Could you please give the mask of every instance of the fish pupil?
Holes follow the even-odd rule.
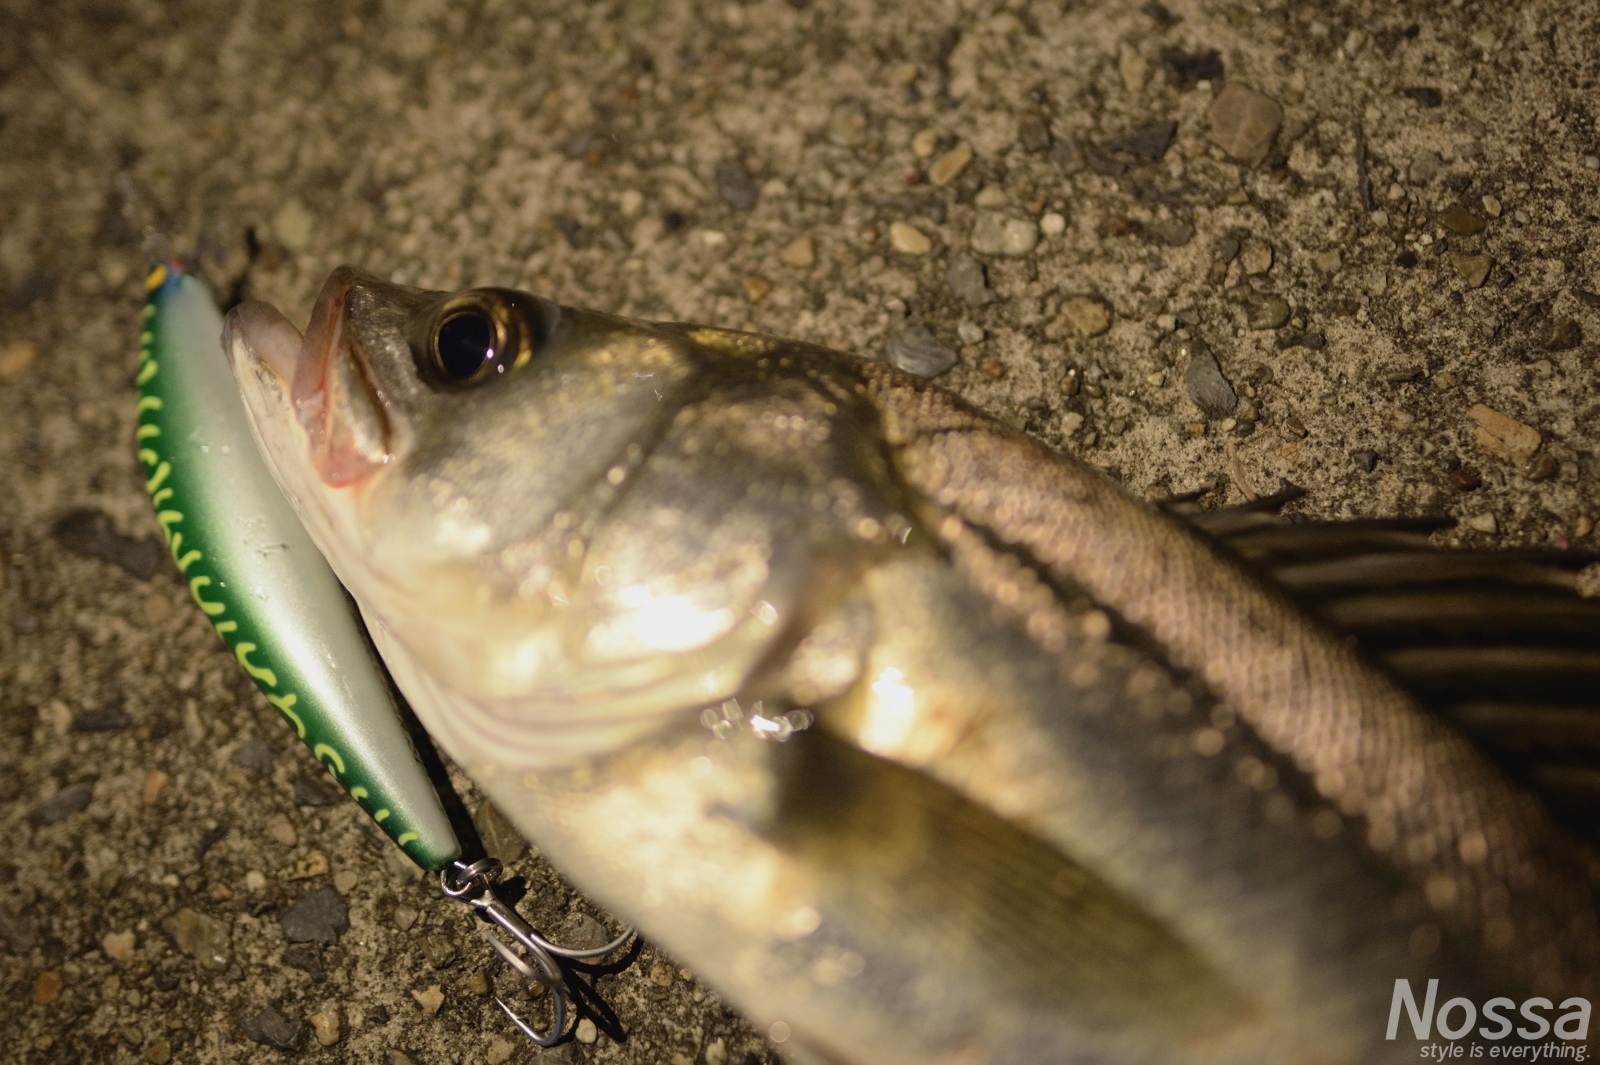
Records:
[[[491,362],[496,356],[493,324],[487,316],[476,312],[466,312],[450,318],[438,328],[436,344],[440,367],[447,376],[456,381],[466,381],[477,375],[487,362]]]

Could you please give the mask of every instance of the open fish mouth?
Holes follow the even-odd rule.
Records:
[[[310,462],[324,485],[346,489],[360,484],[392,461],[391,428],[382,394],[370,367],[345,329],[351,292],[359,273],[350,267],[340,267],[324,283],[303,336],[275,307],[249,300],[228,313],[223,346],[229,351],[238,346],[286,387],[293,414],[305,434]]]

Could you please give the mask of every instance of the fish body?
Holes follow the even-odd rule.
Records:
[[[1415,1058],[1417,1039],[1385,1037],[1399,982],[1438,999],[1592,1001],[1600,975],[1593,858],[1466,739],[1218,542],[930,385],[880,364],[805,344],[699,326],[631,321],[497,288],[450,294],[406,289],[342,268],[325,285],[303,339],[271,307],[247,303],[231,313],[226,342],[263,453],[362,611],[384,660],[429,731],[566,874],[701,974],[800,1056],[845,1063],[1390,1061]]]

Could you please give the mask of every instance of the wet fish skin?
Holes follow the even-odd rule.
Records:
[[[1394,979],[1440,977],[1446,995],[1595,995],[1595,903],[1585,855],[1464,741],[1210,541],[937,389],[880,365],[811,346],[700,327],[643,323],[528,301],[546,340],[524,367],[470,391],[429,386],[427,329],[447,299],[341,271],[325,287],[301,352],[255,352],[248,327],[234,332],[235,365],[265,451],[368,619],[381,652],[429,730],[571,877],[697,970],[755,1018],[789,1024],[797,1044],[834,1062],[1409,1060],[1415,1047],[1381,1040]],[[817,724],[777,745],[748,730],[756,700],[769,723],[793,705],[813,709]]]

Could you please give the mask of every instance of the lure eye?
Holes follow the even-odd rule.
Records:
[[[411,334],[412,347],[421,376],[436,387],[446,389],[470,388],[493,381],[525,365],[545,344],[559,317],[559,307],[548,300],[507,289],[485,288],[456,294],[414,324],[419,331]]]
[[[448,318],[440,324],[436,335],[435,344],[439,368],[450,381],[457,383],[469,383],[479,375],[505,370],[504,362],[497,364],[495,322],[483,313],[467,311]]]

